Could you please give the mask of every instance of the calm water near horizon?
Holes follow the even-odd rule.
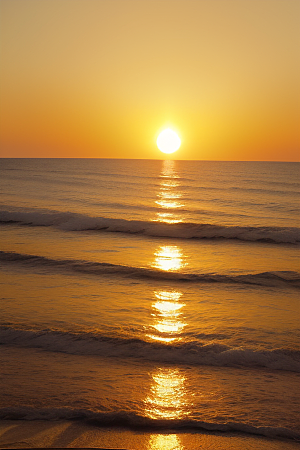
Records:
[[[80,419],[92,418],[98,425],[140,427],[157,433],[157,429],[239,431],[281,438],[300,439],[299,418],[299,374],[300,370],[299,325],[300,163],[125,160],[94,159],[1,159],[0,164],[0,229],[2,237],[0,249],[1,305],[0,334],[2,375],[0,399],[0,418],[35,420]],[[179,433],[175,445],[165,442],[165,448],[184,450]],[[154,439],[149,439],[149,450],[161,449]]]

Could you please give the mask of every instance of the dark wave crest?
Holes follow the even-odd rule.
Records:
[[[235,275],[228,275],[204,273],[202,274],[179,272],[163,271],[158,269],[143,267],[137,267],[99,262],[94,262],[79,260],[72,260],[52,259],[40,256],[0,251],[0,262],[18,264],[27,267],[38,269],[46,268],[60,271],[62,270],[86,274],[102,276],[108,275],[113,276],[118,276],[141,279],[162,280],[182,282],[203,283],[232,283],[257,285],[266,286],[288,286],[300,288],[300,273],[293,271],[273,271],[254,274]]]
[[[296,440],[300,440],[300,433],[283,427],[264,427],[254,426],[247,423],[237,422],[208,422],[190,418],[176,419],[152,419],[137,413],[125,411],[115,411],[111,412],[97,411],[93,411],[89,409],[53,408],[40,408],[38,409],[28,406],[23,407],[8,407],[0,408],[0,419],[5,420],[46,420],[50,421],[61,420],[82,420],[95,426],[124,427],[154,431],[158,429],[187,430],[201,431],[202,430],[218,432],[230,432],[234,431],[273,438],[282,438]]]
[[[300,228],[294,227],[263,227],[241,226],[229,226],[208,224],[188,223],[181,223],[173,224],[151,221],[143,221],[98,217],[92,217],[81,214],[52,211],[10,211],[2,210],[0,213],[0,222],[8,224],[13,223],[36,226],[53,226],[60,229],[71,231],[79,231],[88,230],[112,232],[119,232],[131,234],[140,234],[155,237],[166,237],[182,239],[235,239],[244,241],[259,242],[268,242],[278,244],[296,244],[300,243]]]
[[[95,355],[103,357],[109,357],[134,358],[162,363],[214,366],[221,367],[246,367],[267,368],[273,370],[282,370],[296,372],[300,372],[300,351],[282,348],[271,350],[255,350],[248,348],[232,348],[227,345],[216,343],[204,344],[199,341],[165,343],[120,335],[109,336],[100,332],[72,332],[47,329],[43,330],[24,329],[11,326],[0,326],[0,344],[13,345],[20,347],[39,348],[47,351],[58,352],[76,355]]]

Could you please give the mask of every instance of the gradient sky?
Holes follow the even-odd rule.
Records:
[[[169,127],[177,131],[182,141],[182,147],[171,157],[175,159],[300,161],[300,68],[299,47],[300,0],[0,0],[1,16],[1,121],[0,129],[0,157],[89,157],[112,158],[164,158],[156,146],[156,139],[160,130]]]

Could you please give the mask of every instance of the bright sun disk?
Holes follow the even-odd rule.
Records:
[[[157,139],[157,145],[160,151],[164,153],[169,154],[174,152],[179,149],[180,145],[181,145],[181,141],[178,135],[174,131],[169,128],[164,130],[159,134],[159,135]]]

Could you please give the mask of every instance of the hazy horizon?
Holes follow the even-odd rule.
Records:
[[[93,159],[114,160],[112,159],[121,160],[145,160],[158,161],[162,161],[167,159],[175,162],[177,161],[186,162],[190,161],[191,162],[195,161],[204,162],[228,162],[228,163],[232,162],[255,163],[255,162],[260,163],[299,163],[300,161],[274,160],[225,160],[195,159],[177,159],[168,157],[156,158],[133,158],[111,157],[112,158],[106,157],[81,157],[77,156],[71,157],[62,157],[54,156],[56,157],[46,156],[39,156],[33,157],[21,156],[23,157],[17,156],[13,157],[7,156],[3,157],[0,157],[0,159]]]

